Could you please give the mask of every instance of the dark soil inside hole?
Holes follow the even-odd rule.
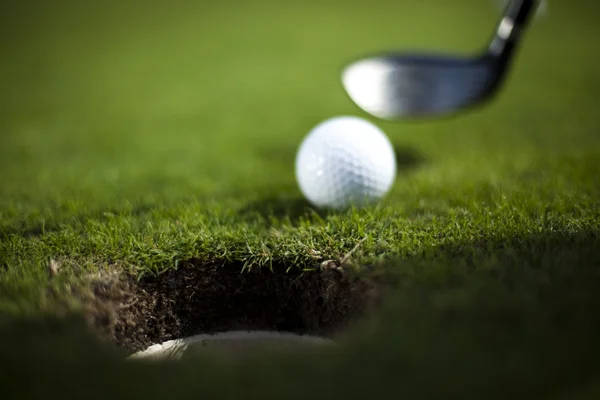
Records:
[[[265,268],[242,273],[240,265],[197,264],[192,262],[175,270],[168,271],[158,276],[148,276],[139,281],[128,278],[120,278],[111,282],[106,280],[94,281],[89,308],[90,322],[101,334],[129,351],[140,351],[152,344],[196,334],[240,329],[263,330],[276,330],[325,336],[331,336],[347,326],[349,322],[374,305],[374,290],[365,281],[357,279],[349,280],[340,272],[333,270],[313,272],[286,272],[284,267],[274,267],[272,271]]]

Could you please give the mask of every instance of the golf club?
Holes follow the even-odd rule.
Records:
[[[438,54],[383,54],[361,59],[348,65],[342,73],[342,82],[347,93],[354,103],[366,112],[381,119],[390,120],[406,118],[434,117],[457,112],[463,109],[480,104],[491,98],[502,84],[521,34],[528,22],[538,0],[512,0],[507,6],[505,12],[487,49],[480,54],[468,57]]]

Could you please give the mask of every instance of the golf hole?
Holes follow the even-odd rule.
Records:
[[[154,276],[146,276],[139,280],[115,276],[95,279],[87,303],[89,321],[96,331],[125,350],[136,359],[159,358],[177,358],[193,349],[211,348],[230,354],[240,353],[245,348],[291,348],[299,346],[333,344],[336,335],[344,331],[355,321],[379,303],[379,296],[373,286],[363,279],[349,279],[346,275],[334,270],[288,271],[283,267],[264,268],[243,272],[240,265],[217,265],[192,262]]]

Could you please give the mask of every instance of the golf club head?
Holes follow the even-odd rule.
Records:
[[[366,112],[376,117],[387,120],[406,118],[435,117],[450,114],[483,103],[495,94],[503,81],[509,66],[519,36],[536,1],[532,0],[511,0],[486,51],[479,55],[463,57],[439,54],[385,54],[369,57],[355,61],[345,68],[342,73],[342,83],[347,93],[354,103]]]
[[[378,56],[360,60],[350,65],[343,71],[342,80],[348,94],[355,104],[368,113],[379,118],[390,120],[400,118],[437,116],[454,112],[479,103],[490,97],[495,92],[502,77],[502,66],[493,57],[461,58],[449,56],[429,55],[400,55]]]

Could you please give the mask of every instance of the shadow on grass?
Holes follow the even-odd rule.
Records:
[[[289,219],[294,226],[303,218],[312,220],[314,222],[319,219],[325,219],[329,216],[341,213],[343,213],[343,210],[332,210],[320,209],[315,207],[299,194],[295,196],[282,196],[270,195],[252,202],[239,211],[240,214],[247,217],[257,216],[265,222],[270,223],[273,219],[278,220]],[[394,149],[398,172],[408,171],[417,168],[425,162],[425,158],[422,154],[411,148],[407,147],[395,147]],[[288,164],[292,158],[286,157]]]
[[[252,202],[241,209],[239,213],[246,218],[257,218],[268,224],[283,220],[289,219],[292,225],[297,225],[301,219],[307,219],[316,222],[320,219],[325,219],[329,216],[340,212],[333,210],[315,208],[304,198],[299,195],[297,196],[268,196]]]
[[[394,146],[394,150],[398,172],[402,172],[414,169],[420,166],[426,162],[426,157],[415,149],[410,147]]]

